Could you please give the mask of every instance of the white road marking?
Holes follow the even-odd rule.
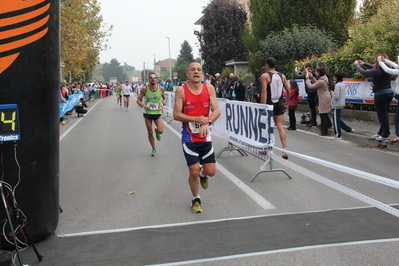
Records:
[[[81,119],[80,119],[77,121],[61,135],[59,141],[61,142],[69,133],[70,132],[83,120]],[[87,115],[98,103],[102,101],[102,99],[100,99],[96,104],[89,109],[88,110],[86,114]]]
[[[61,237],[71,237],[82,236],[97,235],[113,233],[127,232],[141,230],[151,229],[168,228],[180,226],[186,226],[204,224],[216,223],[221,222],[254,219],[272,217],[290,215],[322,213],[327,212],[336,211],[359,210],[366,209],[370,209],[370,206],[363,206],[361,207],[355,207],[345,208],[331,209],[317,210],[296,212],[284,213],[280,213],[260,215],[253,216],[239,217],[219,219],[199,221],[186,222],[167,224],[152,225],[136,227],[113,229],[102,230],[82,232],[75,233],[59,234],[56,236]],[[398,206],[399,203],[394,203],[389,206]]]
[[[229,171],[219,163],[217,163],[217,169],[234,184],[239,188],[252,199],[264,209],[267,210],[272,209],[276,209],[276,207],[274,206],[260,195],[248,186],[241,180]],[[78,120],[67,130],[60,136],[60,141],[79,123],[83,120]],[[181,133],[177,131],[171,126],[164,121],[163,121],[165,126],[180,139],[181,137]],[[100,99],[93,107],[88,110],[88,113],[102,100]]]
[[[219,163],[217,163],[217,168],[219,172],[220,172],[234,184],[242,191],[246,194],[264,209],[267,210],[272,209],[276,209],[276,207],[274,206],[264,198],[247,185],[241,180],[229,171]],[[164,121],[164,125],[169,128],[170,131],[180,138],[181,138],[181,133],[178,132],[172,127]]]
[[[260,256],[264,255],[281,253],[286,252],[291,252],[305,250],[333,247],[341,247],[359,245],[371,244],[380,243],[399,242],[399,238],[395,238],[391,239],[385,239],[375,240],[359,241],[340,243],[329,244],[309,246],[300,247],[283,249],[266,251],[249,253],[234,255],[202,259],[186,261],[175,262],[171,263],[157,264],[153,264],[150,266],[163,265],[161,266],[174,265],[181,265],[196,264],[208,262],[227,260],[234,259],[244,258],[256,256]]]

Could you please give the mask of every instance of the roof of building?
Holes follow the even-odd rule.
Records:
[[[170,66],[173,67],[176,65],[176,61],[178,61],[176,59],[168,58],[163,60],[162,60],[157,63],[158,64],[160,68],[169,68]],[[170,64],[169,62],[170,60]]]

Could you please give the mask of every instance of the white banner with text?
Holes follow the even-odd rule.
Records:
[[[273,106],[248,102],[230,100],[218,98],[217,100],[221,111],[220,117],[212,125],[211,129],[212,135],[223,139],[236,145],[252,148],[264,149],[275,144],[274,131]],[[175,100],[175,92],[165,92],[167,97],[167,101],[164,107],[164,112],[173,113],[173,111]]]

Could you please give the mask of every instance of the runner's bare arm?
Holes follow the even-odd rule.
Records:
[[[160,87],[161,91],[163,100],[162,103],[164,106],[167,101],[167,96],[166,96],[164,88],[161,86]]]
[[[267,100],[267,86],[270,82],[269,74],[268,73],[264,73],[261,75],[262,87],[262,103],[265,104],[266,104]]]
[[[162,96],[162,99],[161,110],[164,111],[164,106],[167,100],[167,99],[164,88],[161,86],[160,87],[161,92]]]
[[[143,87],[140,92],[136,101],[138,105],[139,105],[145,109],[147,109],[150,107],[146,105],[142,102],[142,100],[146,93],[146,87]]]
[[[213,111],[209,118],[210,121],[211,119],[211,123],[213,123],[217,120],[221,113],[217,100],[216,95],[215,89],[212,85],[208,85],[208,90],[210,98],[210,103]]]

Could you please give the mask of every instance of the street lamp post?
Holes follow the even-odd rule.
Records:
[[[63,82],[64,78],[63,75],[63,69],[65,66],[64,62],[61,62],[60,65],[60,82]]]
[[[155,54],[153,54],[154,58],[154,72],[156,75],[156,63]]]
[[[145,62],[143,62],[143,83],[146,83],[147,79],[147,75],[145,67]]]
[[[170,37],[166,37],[168,40],[169,56],[169,73],[170,71],[169,79],[172,80],[171,67],[171,62],[170,47]]]

